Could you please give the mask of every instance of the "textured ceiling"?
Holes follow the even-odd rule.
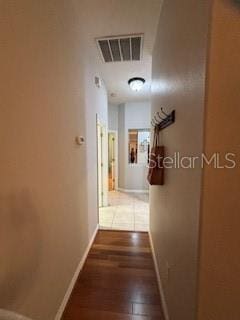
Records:
[[[85,2],[85,16],[87,16],[86,23],[85,35],[88,39],[92,53],[96,58],[99,72],[107,88],[110,103],[116,104],[128,101],[144,100],[149,99],[150,95],[151,75],[151,58],[160,11],[162,0],[89,0]],[[116,62],[104,63],[100,55],[95,39],[99,37],[124,35],[133,34],[139,34],[144,33],[143,48],[143,55],[141,61],[129,62]],[[127,83],[129,78],[137,76],[145,78],[146,82],[143,89],[139,93],[132,92]],[[114,97],[110,96],[114,93]]]

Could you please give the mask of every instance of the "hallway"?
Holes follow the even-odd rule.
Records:
[[[148,231],[149,227],[149,195],[146,193],[128,193],[116,191],[111,191],[108,196],[109,202],[109,207],[103,207],[99,209],[99,224],[101,229],[125,230],[132,231]]]
[[[1,250],[0,285],[0,320],[10,320],[4,316],[13,313],[16,320],[163,320],[161,302],[166,320],[240,320],[240,199],[239,195],[240,181],[240,0],[168,0],[21,0],[0,0],[0,42],[1,46],[0,113],[0,236]]]
[[[99,231],[78,279],[63,316],[63,320],[135,320],[163,320],[162,311],[158,289],[156,276],[149,241],[149,235],[146,233],[111,231]]]

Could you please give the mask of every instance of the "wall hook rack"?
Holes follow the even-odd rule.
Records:
[[[157,115],[160,120],[164,120],[164,117],[163,119],[158,111],[157,114]]]
[[[170,113],[169,114],[165,112],[163,108],[161,106],[161,111],[164,116],[164,118],[163,119],[159,112],[155,113],[158,115],[155,115],[151,122],[152,126],[153,126],[160,131],[166,128],[175,122],[175,110],[174,110]],[[160,120],[157,119],[157,116],[159,116],[158,117]]]
[[[151,122],[152,126],[157,126],[158,124],[158,120],[157,122],[155,118],[153,118]]]

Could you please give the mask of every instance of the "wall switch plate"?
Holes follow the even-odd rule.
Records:
[[[101,88],[102,85],[101,80],[99,77],[95,76],[94,80],[95,84],[98,88]]]

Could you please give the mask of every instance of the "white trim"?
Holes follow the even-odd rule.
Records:
[[[10,320],[29,320],[31,319],[24,316],[8,310],[0,309],[0,317],[1,319]]]
[[[115,190],[118,190],[118,131],[116,130],[108,130],[108,133],[114,133],[115,135]]]
[[[149,234],[150,244],[152,252],[155,269],[156,275],[157,275],[157,279],[160,295],[163,308],[163,311],[165,320],[169,320],[170,319],[169,316],[167,305],[163,289],[162,282],[160,276],[158,264],[155,251],[151,234],[150,230],[148,233]]]
[[[97,154],[97,173],[98,177],[97,182],[98,203],[98,207],[103,207],[108,205],[108,130],[107,126],[108,125],[103,122],[101,122],[101,120],[98,114],[96,114],[96,126]],[[101,152],[102,159],[101,160],[103,167],[101,167],[101,181],[99,179],[99,162],[98,155],[99,157],[98,140],[98,128],[100,128],[102,134],[103,134],[101,142],[102,149]],[[100,192],[104,192],[103,193],[100,198],[99,194]],[[101,182],[101,191],[99,184]]]
[[[85,262],[90,249],[93,243],[97,233],[99,226],[98,224],[87,247],[84,253],[82,258],[79,263],[71,281],[65,294],[61,304],[54,319],[55,320],[60,320],[66,307],[66,306],[71,294],[77,280],[80,272]]]
[[[135,189],[137,190],[133,189],[130,189],[118,188],[116,189],[121,192],[134,193],[149,193],[149,190],[148,189],[144,190]]]

